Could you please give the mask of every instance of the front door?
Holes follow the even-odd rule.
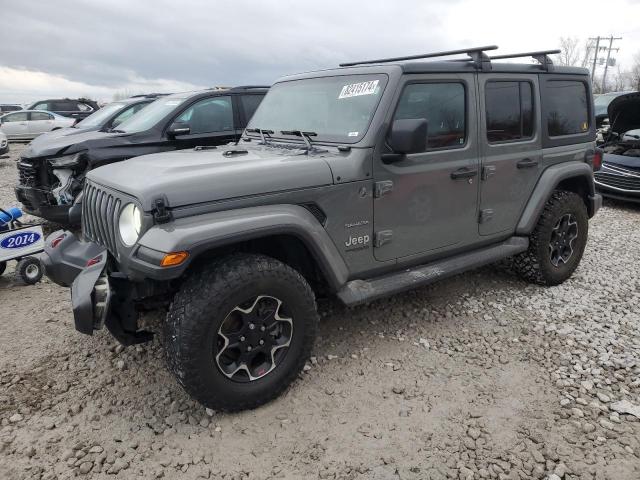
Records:
[[[540,126],[540,101],[537,75],[525,75],[486,74],[479,77],[481,122],[480,139],[483,159],[480,202],[479,233],[484,236],[513,233],[527,201],[540,175],[542,158]]]
[[[397,94],[397,105],[389,120],[389,126],[396,119],[426,119],[428,123],[427,146],[425,152],[408,154],[401,161],[385,165],[382,155],[391,151],[387,145],[377,149],[374,164],[374,176],[376,188],[374,207],[376,259],[382,261],[411,256],[447,251],[478,240],[477,215],[479,164],[477,136],[476,74],[437,74],[424,79],[419,76],[410,76]]]
[[[236,139],[238,134],[236,130],[236,122],[231,96],[217,96],[199,100],[182,111],[173,121],[188,124],[190,129],[189,134],[177,136],[174,141],[175,149],[184,149],[199,146],[208,146],[223,145]]]

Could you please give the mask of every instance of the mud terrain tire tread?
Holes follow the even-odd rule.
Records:
[[[529,246],[528,250],[512,258],[512,268],[523,278],[532,283],[548,286],[559,285],[571,276],[579,264],[586,246],[588,231],[588,214],[584,203],[581,197],[573,192],[561,190],[555,190],[547,201],[534,230],[529,237]],[[548,249],[551,232],[560,216],[565,213],[572,213],[577,217],[579,231],[573,256],[567,264],[563,264],[562,267],[554,267],[550,260]]]
[[[205,406],[215,410],[236,411],[255,408],[279,396],[299,374],[310,355],[317,329],[318,317],[314,293],[301,274],[284,263],[267,256],[255,254],[233,254],[194,271],[187,277],[170,306],[164,327],[165,351],[168,367],[188,393]],[[290,298],[287,300],[297,303],[297,313],[294,317],[294,338],[286,356],[275,370],[259,380],[239,385],[221,374],[214,360],[212,343],[208,343],[213,331],[217,332],[220,323],[230,310],[227,301],[236,292],[251,290],[259,282],[274,284],[287,284]],[[295,340],[297,330],[303,335]]]

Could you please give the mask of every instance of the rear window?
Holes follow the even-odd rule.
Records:
[[[544,100],[546,104],[548,136],[553,137],[586,133],[589,129],[589,118],[587,89],[585,84],[580,81],[560,81],[554,80],[548,82],[546,88],[546,97]]]
[[[494,81],[487,82],[485,90],[486,104],[487,140],[492,143],[513,141],[531,138],[533,134],[533,112],[531,83],[525,81],[519,82]]]

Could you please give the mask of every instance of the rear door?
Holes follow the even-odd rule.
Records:
[[[407,77],[399,95],[396,107],[389,124],[396,119],[426,119],[428,123],[427,148],[424,152],[409,154],[397,163],[385,164],[381,155],[390,151],[386,146],[376,154],[374,161],[375,193],[374,207],[376,259],[381,261],[446,251],[477,241],[477,212],[479,161],[477,138],[476,74],[434,74],[427,76]]]
[[[542,170],[542,157],[540,125],[540,101],[538,76],[534,74],[481,74],[479,78],[481,125],[479,138],[482,152],[482,170],[480,193],[479,233],[483,236],[506,234],[513,232],[527,201],[533,190]]]
[[[30,118],[28,125],[28,130],[30,135],[36,136],[46,132],[51,131],[54,127],[54,120],[52,115],[48,113],[44,112],[29,112]]]

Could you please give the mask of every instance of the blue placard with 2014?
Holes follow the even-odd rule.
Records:
[[[15,249],[24,248],[34,244],[40,240],[41,236],[39,233],[31,231],[22,231],[6,237],[0,242],[0,248],[9,249]]]

